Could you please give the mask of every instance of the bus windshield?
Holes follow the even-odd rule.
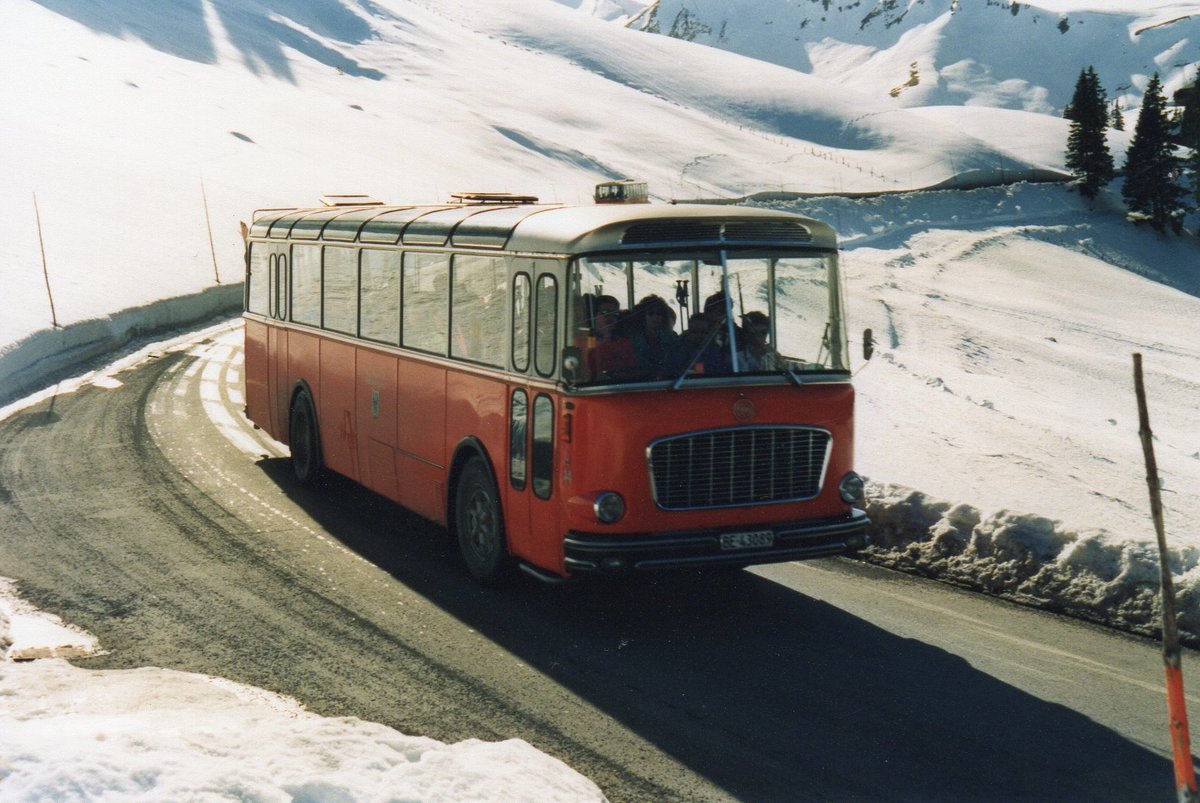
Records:
[[[787,376],[794,380],[813,372],[847,372],[846,335],[835,253],[778,256],[711,253],[634,258],[588,257],[573,262],[569,328],[581,356],[575,384],[609,384],[757,374]]]

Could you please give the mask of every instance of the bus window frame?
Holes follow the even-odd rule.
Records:
[[[446,356],[454,361],[507,371],[511,349],[504,349],[502,344],[495,360],[484,359],[481,344],[488,339],[481,335],[475,343],[468,337],[464,342],[468,354],[457,353],[458,347],[455,334],[460,331],[455,311],[459,303],[456,290],[463,289],[459,282],[460,270],[465,275],[476,267],[460,268],[460,263],[471,264],[468,260],[486,260],[494,276],[501,273],[505,279],[499,285],[489,284],[492,290],[507,296],[510,286],[508,276],[512,270],[510,261],[502,254],[486,253],[448,249],[450,254],[448,290],[448,312],[450,336]],[[505,316],[503,322],[490,333],[507,341],[509,327],[507,321],[509,304],[502,300],[500,308]],[[477,281],[473,277],[468,283]],[[495,301],[490,306],[496,308]]]
[[[532,318],[534,305],[533,288],[533,279],[530,271],[519,268],[513,270],[510,266],[512,273],[510,305],[510,347],[509,364],[512,371],[524,375],[528,374],[532,366],[532,340],[533,322]],[[518,282],[522,280],[525,288],[525,305],[523,325],[524,329],[523,344],[518,336],[518,315],[517,304],[520,296],[517,290]],[[523,365],[517,361],[517,346],[523,346]]]
[[[534,302],[533,325],[531,329],[533,340],[533,363],[534,373],[541,378],[554,378],[558,365],[558,353],[561,336],[560,328],[564,325],[565,314],[564,299],[560,298],[558,274],[548,271],[539,271],[534,286]],[[548,305],[543,305],[542,292],[542,282],[548,279],[552,283],[553,299]],[[549,308],[553,317],[548,327],[544,327],[541,317],[544,306]],[[548,349],[542,350],[543,342],[539,336],[539,332],[549,332],[552,339]],[[544,354],[550,361],[550,366],[543,370],[542,359]]]
[[[376,344],[399,349],[403,320],[403,290],[402,261],[404,250],[397,248],[382,248],[370,245],[357,246],[358,254],[358,269],[359,315],[357,339],[369,344]],[[385,340],[363,334],[363,302],[364,292],[363,273],[364,263],[374,260],[367,257],[367,253],[393,255],[397,258],[395,291],[396,313],[395,318],[396,326],[391,339]]]
[[[452,317],[451,271],[453,256],[461,252],[449,248],[443,249],[401,248],[401,299],[400,330],[400,348],[414,352],[461,362],[465,361],[451,356],[450,341],[453,322]],[[445,331],[441,350],[420,347],[406,343],[406,325],[408,317],[405,304],[409,296],[409,288],[405,272],[410,257],[416,258],[422,256],[438,257],[445,260],[446,278],[443,298],[444,302],[444,318],[441,328]]]
[[[528,391],[521,386],[513,389],[510,395],[509,422],[509,480],[513,489],[523,493],[529,485],[530,457],[529,437],[530,405]],[[523,411],[519,419],[517,413],[517,401],[519,395]],[[519,455],[521,472],[519,479],[516,470]]]
[[[289,257],[287,253],[280,252],[276,254],[276,269],[275,280],[272,290],[275,300],[275,308],[276,312],[274,318],[281,321],[290,321],[290,284]]]
[[[323,245],[321,257],[321,308],[322,330],[336,334],[361,339],[360,333],[361,303],[361,255],[362,249],[356,246],[338,245]],[[353,252],[353,280],[354,286],[352,295],[355,306],[353,322],[351,326],[352,331],[332,327],[329,321],[329,306],[326,301],[329,288],[327,261],[331,252]]]
[[[529,423],[529,448],[527,468],[528,483],[536,497],[543,500],[550,500],[554,492],[555,436],[555,406],[553,397],[544,392],[538,392],[530,406]],[[539,406],[544,400],[546,412],[544,414],[548,429],[547,436],[544,441],[544,447],[539,453],[538,444],[543,443],[538,436],[538,424],[542,419],[539,415]],[[544,469],[545,477],[539,476],[539,469]],[[546,461],[543,467],[542,458]]]
[[[323,306],[324,296],[323,288],[324,282],[322,245],[318,243],[298,243],[292,242],[288,251],[290,266],[287,277],[288,285],[288,314],[286,320],[295,323],[316,328],[325,331],[324,326],[324,310]],[[314,250],[317,252],[317,322],[296,319],[296,252],[299,250],[306,252]]]
[[[268,301],[266,315],[273,319],[278,319],[278,276],[277,272],[278,254],[271,252],[268,256],[267,287],[267,291]]]

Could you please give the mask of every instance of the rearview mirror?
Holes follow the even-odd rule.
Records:
[[[863,337],[863,356],[864,360],[870,360],[873,354],[875,345],[874,342],[872,329],[868,328],[864,330]]]
[[[581,356],[581,352],[578,347],[568,346],[563,349],[562,356],[562,371],[564,379],[569,383],[575,383],[579,378],[579,374],[582,361]]]

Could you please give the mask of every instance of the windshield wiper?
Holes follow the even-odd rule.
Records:
[[[697,348],[689,361],[680,374],[674,381],[671,388],[674,391],[680,388],[689,373],[699,359],[713,342],[720,331],[720,326],[714,326],[707,336],[702,344]]]

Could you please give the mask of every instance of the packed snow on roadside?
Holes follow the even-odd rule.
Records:
[[[453,745],[403,734],[385,726],[349,717],[318,717],[292,699],[220,678],[154,668],[92,671],[72,665],[63,659],[85,657],[102,648],[93,637],[27,605],[16,595],[12,581],[0,579],[0,800],[99,800],[146,801],[216,799],[272,801],[400,800],[603,801],[604,795],[590,780],[517,738],[494,743],[471,739]]]

